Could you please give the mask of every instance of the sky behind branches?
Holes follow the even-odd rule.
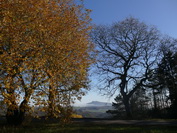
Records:
[[[153,25],[157,27],[157,28],[162,34],[170,36],[174,38],[177,38],[177,0],[84,0],[84,4],[85,8],[90,9],[92,10],[91,14],[92,22],[93,24],[100,25],[111,24],[115,22],[121,21],[128,17],[133,17],[137,18],[141,21],[142,21],[148,25]],[[88,91],[87,95],[82,98],[81,102],[77,101],[75,105],[84,105],[84,104],[92,101],[113,102],[114,98],[114,97],[110,98],[110,99],[105,96],[101,96],[98,91],[96,86],[97,82],[95,78],[90,78],[94,81],[91,82],[91,86],[92,90]]]

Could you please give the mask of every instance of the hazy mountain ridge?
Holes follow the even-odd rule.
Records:
[[[95,101],[94,101],[87,103],[87,106],[112,106],[112,104],[111,103],[103,102]]]
[[[74,112],[75,110],[76,114],[84,116],[82,117],[84,118],[109,118],[112,116],[109,114],[105,112],[111,109],[113,109],[112,104],[110,103],[95,101],[93,101],[88,103],[87,102],[86,106],[76,107],[74,107]]]

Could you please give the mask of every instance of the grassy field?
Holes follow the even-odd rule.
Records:
[[[62,126],[56,122],[50,122],[38,121],[32,123],[17,127],[10,126],[4,125],[1,122],[0,127],[0,133],[177,133],[177,126],[169,126],[171,125],[165,126],[153,126],[145,125],[141,126],[135,125],[123,125],[113,124],[105,125],[88,123],[84,122],[85,123],[72,123],[68,125]]]

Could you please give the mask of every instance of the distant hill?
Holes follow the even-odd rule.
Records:
[[[106,113],[106,111],[111,110],[114,108],[111,106],[88,106],[86,107],[74,107],[74,110],[76,114],[80,115],[84,118],[111,118],[112,116],[110,114]]]
[[[112,106],[112,104],[111,103],[101,102],[97,101],[94,101],[87,103],[87,106]]]
[[[105,112],[112,109],[113,109],[112,104],[110,103],[95,101],[94,101],[87,103],[86,106],[78,107],[74,107],[74,110],[76,114],[83,116],[83,118],[109,118],[113,117],[109,114]]]

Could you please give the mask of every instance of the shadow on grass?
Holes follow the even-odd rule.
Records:
[[[32,123],[25,125],[16,127],[12,126],[9,126],[1,123],[0,126],[0,133],[177,133],[177,124],[176,126],[172,125],[165,125],[167,126],[161,125],[156,126],[148,125],[129,125],[111,124],[106,124],[108,125],[103,124],[87,123],[88,122],[78,123],[73,123],[66,125],[65,126],[60,124],[56,121],[53,122],[51,121],[37,120],[39,121],[33,121]]]

